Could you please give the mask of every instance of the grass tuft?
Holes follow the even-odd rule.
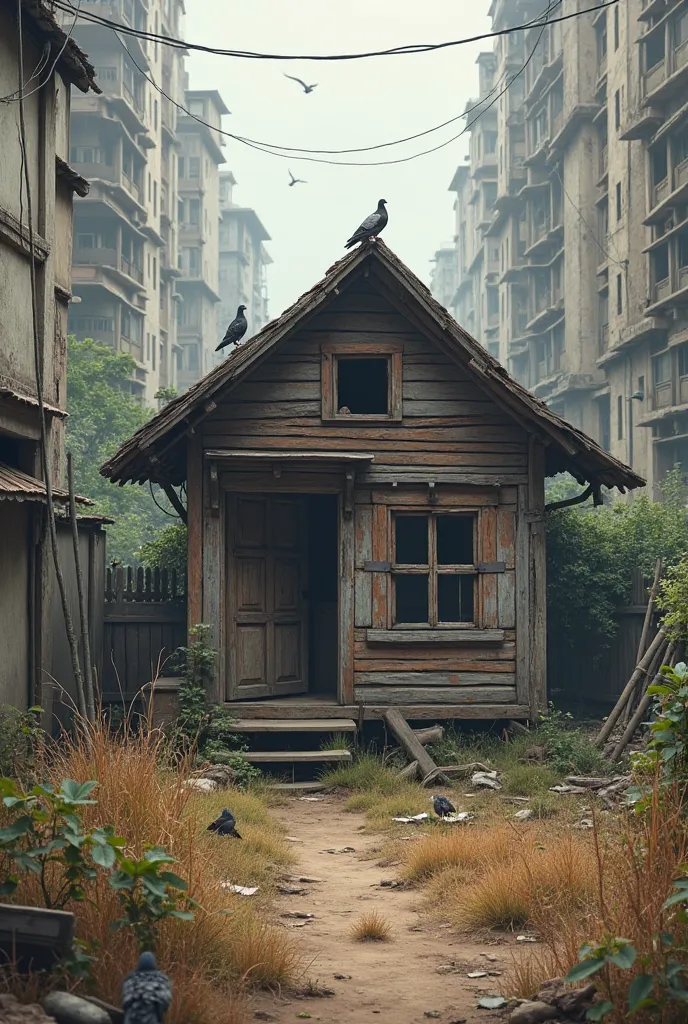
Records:
[[[373,911],[361,916],[353,925],[351,929],[351,937],[356,941],[371,941],[383,942],[391,940],[391,927],[388,921],[377,911]]]

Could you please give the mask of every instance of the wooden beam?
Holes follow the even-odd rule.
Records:
[[[529,475],[528,498],[528,511],[530,515],[531,577],[531,633],[530,656],[530,690],[531,720],[535,721],[547,708],[546,605],[546,540],[544,514],[545,447],[531,434],[529,445],[528,471]]]
[[[354,571],[355,549],[355,526],[353,514],[347,514],[344,499],[340,504],[339,527],[340,554],[339,619],[339,701],[343,705],[352,703],[354,686]]]
[[[366,634],[367,643],[379,644],[383,643],[427,645],[446,644],[499,643],[503,642],[505,635],[503,629],[478,630],[474,629],[420,630],[391,630],[368,628]],[[375,565],[379,563],[366,563],[366,569],[368,564]]]
[[[392,708],[385,712],[384,719],[391,731],[412,760],[417,762],[423,779],[436,771],[437,766],[413,732],[401,713],[398,709]]]
[[[201,623],[203,612],[202,592],[203,576],[202,556],[203,552],[203,474],[202,441],[200,435],[194,434],[187,440],[187,589],[188,627]]]
[[[160,484],[161,485],[171,504],[185,525],[187,524],[187,511],[176,492],[171,484],[167,483]]]

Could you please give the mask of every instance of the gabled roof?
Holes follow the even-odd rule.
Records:
[[[402,304],[425,320],[438,345],[475,375],[478,384],[516,421],[543,439],[547,447],[547,473],[569,470],[578,480],[623,490],[644,486],[645,481],[635,472],[603,450],[596,442],[556,414],[510,376],[504,368],[433,298],[429,290],[379,238],[357,247],[331,267],[325,277],[275,320],[239,347],[182,395],[172,401],[128,440],[100,471],[116,483],[153,481],[179,483],[185,478],[185,467],[173,455],[185,442],[188,432],[216,408],[216,397],[230,384],[234,385],[295,328],[326,307],[346,283],[363,271],[364,265],[392,277]]]

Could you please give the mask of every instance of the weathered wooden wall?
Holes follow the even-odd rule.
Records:
[[[452,703],[476,702],[498,709],[530,704],[528,650],[533,642],[534,551],[530,528],[517,523],[520,489],[523,515],[532,512],[528,435],[477,383],[468,368],[459,365],[396,308],[375,283],[358,279],[325,309],[279,346],[245,379],[218,399],[217,408],[203,421],[200,445],[205,451],[375,454],[373,463],[356,469],[354,539],[343,529],[341,571],[354,576],[354,595],[340,590],[340,603],[354,606],[344,610],[340,656],[351,667],[344,689],[345,700],[369,704]],[[390,509],[415,506],[430,511],[428,482],[436,483],[439,507],[475,511],[479,524],[478,561],[506,563],[506,572],[486,574],[479,579],[478,626],[502,631],[498,638],[451,644],[378,642],[367,631],[390,628],[389,573],[365,571],[366,560],[388,560]],[[322,421],[322,346],[353,342],[403,345],[402,420],[369,423],[352,420]],[[215,522],[224,512],[223,491],[343,491],[344,469],[311,464],[284,468],[277,479],[269,463],[219,460]],[[204,475],[204,538],[209,532],[219,538],[209,558],[203,541],[204,578],[202,588],[204,609],[223,605],[223,591],[213,566],[224,566],[221,533],[209,513],[207,471]],[[198,501],[200,485],[189,503]]]

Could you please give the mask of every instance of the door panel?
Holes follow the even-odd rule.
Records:
[[[227,699],[241,700],[250,698],[302,693],[307,691],[307,609],[305,595],[307,583],[306,506],[301,497],[235,496],[226,504],[229,510],[228,529],[228,633],[230,640],[228,664]]]

